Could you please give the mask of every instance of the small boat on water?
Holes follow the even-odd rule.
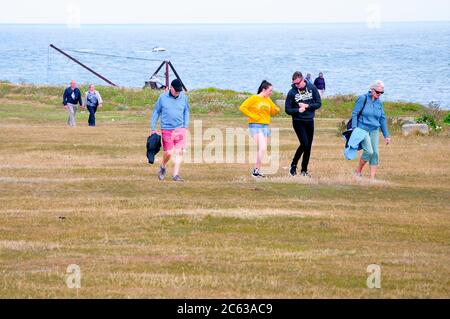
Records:
[[[152,52],[160,52],[167,51],[165,48],[161,47],[154,47],[152,50]]]

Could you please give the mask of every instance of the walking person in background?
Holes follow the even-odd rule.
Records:
[[[379,131],[380,127],[387,146],[392,142],[388,131],[386,117],[383,104],[380,98],[384,91],[384,85],[382,81],[378,80],[372,83],[370,87],[370,91],[366,94],[359,96],[355,104],[352,114],[352,127],[353,131],[352,136],[356,130],[362,130],[364,137],[361,144],[363,152],[356,170],[355,174],[360,177],[362,176],[362,171],[367,162],[369,162],[370,168],[370,178],[374,180],[378,165],[379,154],[379,150],[378,146],[379,142]]]
[[[321,107],[321,98],[317,88],[311,83],[306,82],[301,72],[295,71],[292,77],[293,82],[292,87],[288,93],[285,103],[285,111],[287,114],[292,116],[292,124],[300,144],[295,154],[290,167],[290,175],[293,176],[297,175],[297,166],[300,159],[303,156],[301,167],[301,175],[309,177],[308,168],[314,134],[314,123],[315,111]]]
[[[83,106],[82,99],[80,90],[76,87],[76,81],[72,80],[69,87],[64,91],[63,100],[63,104],[65,109],[68,110],[68,119],[67,124],[70,126],[76,126],[76,113],[78,109],[78,103],[82,108]]]
[[[320,94],[321,98],[323,98],[325,93],[326,86],[325,84],[325,80],[322,72],[320,72],[318,77],[314,80],[314,84],[318,90]]]
[[[172,180],[178,182],[183,182],[183,179],[179,176],[179,172],[186,140],[186,131],[189,126],[189,105],[187,96],[183,92],[183,84],[178,78],[171,82],[171,88],[166,92],[161,94],[155,104],[151,120],[151,126],[152,134],[157,133],[157,123],[159,118],[161,118],[160,124],[161,130],[163,149],[163,161],[159,168],[158,175],[159,180],[164,180],[167,172],[167,165],[174,154],[174,167]]]
[[[96,125],[95,113],[96,113],[98,107],[100,107],[101,108],[103,103],[102,98],[99,92],[95,90],[94,84],[90,84],[89,86],[89,90],[85,93],[84,106],[84,107],[88,109],[89,113],[88,125],[92,127]]]
[[[257,146],[257,157],[256,162],[251,174],[254,178],[264,178],[265,176],[261,171],[262,162],[267,150],[268,138],[270,135],[270,131],[269,126],[271,117],[276,115],[280,112],[280,108],[271,100],[271,97],[273,90],[273,85],[264,79],[259,87],[256,95],[252,95],[244,101],[240,107],[240,112],[241,112],[248,117],[249,129],[250,134],[255,141]]]
[[[311,73],[307,73],[305,80],[309,83],[313,83],[312,77]]]

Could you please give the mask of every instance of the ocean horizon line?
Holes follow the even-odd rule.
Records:
[[[275,25],[277,26],[284,25],[356,25],[367,24],[367,21],[363,20],[361,21],[343,22],[339,21],[321,22],[263,22],[265,23],[257,22],[219,22],[215,23],[211,22],[199,22],[193,23],[189,22],[171,23],[163,23],[159,22],[155,23],[80,23],[80,26],[138,26],[136,27],[143,26],[205,26],[209,25],[216,26],[232,26]],[[387,24],[443,24],[450,23],[450,20],[425,20],[423,21],[381,21],[380,25]],[[5,22],[7,23],[0,22],[0,26],[67,26],[67,23],[13,23]]]

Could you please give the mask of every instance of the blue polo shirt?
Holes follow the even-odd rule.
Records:
[[[189,124],[189,105],[187,96],[182,91],[178,97],[175,97],[169,92],[162,93],[155,104],[152,116],[150,125],[152,130],[156,130],[157,126],[158,119],[161,118],[160,125],[162,129],[168,130],[172,130],[178,128],[188,128]]]

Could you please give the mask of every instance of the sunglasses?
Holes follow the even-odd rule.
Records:
[[[385,93],[383,92],[385,91],[379,91],[374,89],[374,92],[380,95]]]
[[[293,84],[297,86],[301,84],[302,82],[303,81],[299,81],[297,82],[293,82]]]

